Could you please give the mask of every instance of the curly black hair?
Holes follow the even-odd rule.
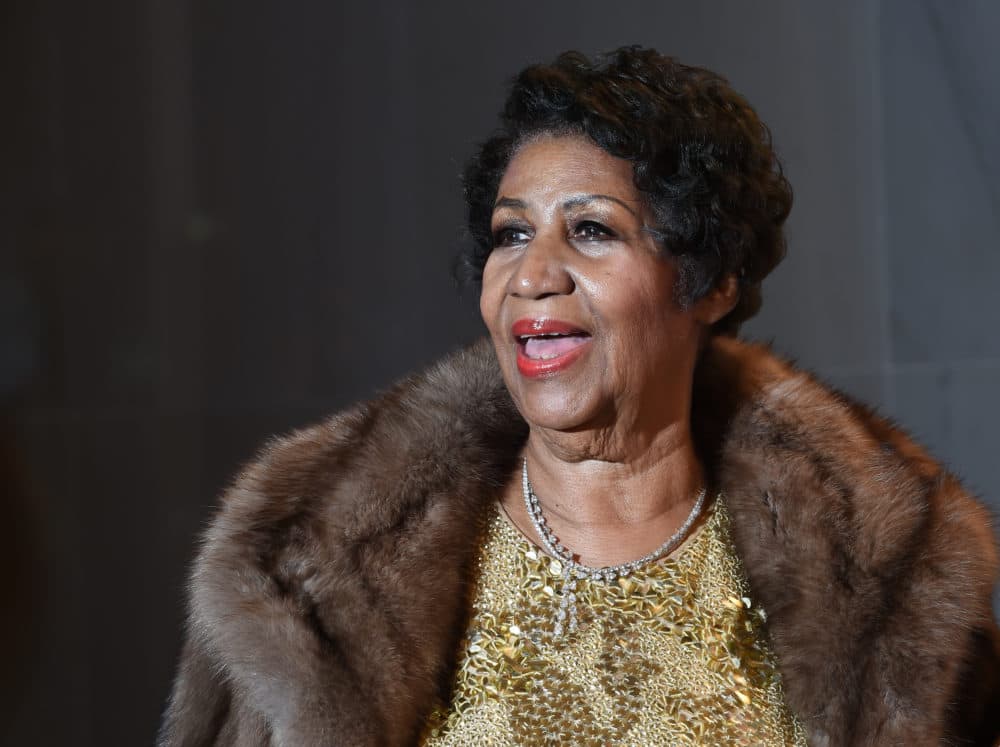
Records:
[[[737,277],[741,294],[735,308],[712,327],[715,333],[732,334],[760,309],[762,279],[783,259],[786,243],[782,227],[792,204],[792,193],[772,146],[770,132],[747,102],[719,75],[698,67],[686,66],[651,49],[623,47],[592,61],[579,52],[563,52],[552,64],[529,66],[515,78],[503,110],[499,132],[480,146],[465,168],[464,185],[470,246],[460,258],[467,277],[480,285],[484,266],[493,246],[491,218],[498,187],[508,163],[521,144],[541,134],[581,134],[610,154],[632,162],[636,187],[646,195],[658,225],[653,227],[665,248],[679,260],[679,276],[675,294],[679,302],[687,306],[708,292],[727,274]]]

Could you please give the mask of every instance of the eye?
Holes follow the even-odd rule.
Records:
[[[590,220],[579,222],[573,229],[573,237],[587,241],[597,241],[615,238],[616,234],[611,229],[600,223]]]
[[[507,247],[522,244],[530,240],[530,235],[527,227],[516,225],[507,225],[496,228],[493,232],[493,247]]]

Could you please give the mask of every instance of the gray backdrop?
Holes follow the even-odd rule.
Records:
[[[746,330],[906,424],[994,507],[1000,499],[1000,333],[995,287],[1000,279],[1000,3],[981,2],[600,2],[408,3],[398,0],[361,3],[115,0],[98,3],[18,0],[0,12],[2,202],[0,212],[0,472],[5,491],[1,561],[5,570],[3,701],[12,712],[0,726],[4,743],[101,745],[150,743],[178,654],[185,569],[220,488],[267,434],[318,419],[480,333],[474,298],[459,298],[448,275],[463,221],[458,174],[474,143],[490,131],[509,75],[570,46],[591,52],[629,43],[647,44],[726,74],[769,122],[796,192],[788,258],[767,284],[764,312]]]

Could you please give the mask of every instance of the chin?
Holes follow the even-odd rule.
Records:
[[[505,382],[519,412],[530,426],[560,431],[572,431],[582,429],[589,423],[594,421],[600,409],[594,383],[584,370],[566,371],[548,377],[530,378],[523,376],[518,368],[515,355],[502,359],[501,368]]]
[[[595,421],[598,408],[577,392],[559,391],[525,391],[523,386],[513,396],[517,407],[522,416],[531,427],[537,427],[555,431],[571,432],[583,429]]]

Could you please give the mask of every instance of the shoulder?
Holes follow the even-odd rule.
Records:
[[[771,353],[766,347],[719,339],[706,355],[701,374],[702,407],[713,440],[716,471],[733,513],[734,536],[753,588],[769,612],[773,640],[785,671],[790,699],[799,713],[815,714],[816,732],[846,739],[848,734],[891,734],[903,740],[937,732],[960,697],[963,675],[980,646],[995,633],[991,598],[999,567],[991,513],[948,471],[894,423]]]
[[[221,620],[209,611],[218,602],[232,607],[233,577],[256,578],[263,586],[255,591],[265,595],[276,580],[285,588],[298,588],[318,568],[338,563],[362,541],[391,531],[425,509],[435,495],[466,487],[469,474],[491,481],[489,466],[523,437],[524,426],[507,395],[488,345],[479,343],[452,354],[421,373],[411,375],[377,397],[335,415],[317,424],[271,440],[224,493],[219,510],[207,530],[191,581],[193,610]]]
[[[430,486],[442,481],[443,473],[474,458],[474,453],[520,431],[489,348],[481,343],[457,351],[424,371],[405,378],[376,397],[331,416],[317,424],[269,440],[223,495],[220,508],[203,541],[206,548],[250,546],[257,555],[270,544],[264,535],[276,533],[296,518],[321,520],[346,535],[362,533],[371,527],[393,521],[393,514],[400,509],[399,493],[412,485]]]
[[[830,528],[850,535],[854,562],[873,567],[890,564],[915,551],[924,559],[927,547],[942,542],[976,558],[975,566],[963,568],[988,592],[996,578],[998,563],[992,516],[986,507],[962,485],[961,481],[894,422],[771,352],[766,346],[728,339],[715,341],[705,373],[715,378],[714,389],[730,392],[723,426],[715,425],[720,469],[729,483],[742,483],[767,493],[769,488],[797,496],[782,508],[833,522]],[[920,534],[922,542],[919,548],[911,545]]]
[[[212,671],[229,686],[245,712],[256,714],[288,743],[318,743],[337,733],[346,743],[367,744],[396,733],[402,742],[415,714],[437,691],[439,673],[450,647],[475,523],[468,520],[505,480],[526,430],[507,394],[488,343],[482,342],[460,351],[381,394],[313,426],[271,440],[235,480],[205,534],[190,582],[188,657],[199,657],[211,663],[200,667],[183,665],[175,689],[175,701],[196,689],[185,683],[185,672]],[[167,715],[190,712],[176,701]]]

